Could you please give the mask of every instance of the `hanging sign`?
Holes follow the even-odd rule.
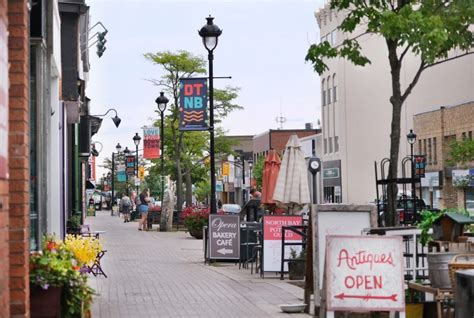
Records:
[[[184,131],[200,131],[208,129],[207,122],[207,79],[194,79],[180,79],[180,103],[179,107],[180,115],[180,123],[179,130]]]
[[[135,156],[133,155],[127,155],[126,158],[126,174],[130,176],[135,174]]]
[[[138,167],[138,177],[141,178],[139,179],[143,181],[145,176],[145,168],[143,166],[139,166],[141,167]]]
[[[143,127],[143,156],[146,159],[155,159],[160,158],[160,131],[158,127]]]
[[[117,177],[117,181],[122,182],[126,182],[127,179],[125,171],[118,171]]]
[[[276,272],[281,270],[282,242],[282,227],[287,226],[302,225],[302,216],[275,216],[265,215],[263,218],[263,271],[272,271]],[[299,235],[291,231],[285,231],[285,242],[290,242],[294,243],[298,242],[302,242],[302,237]],[[299,254],[301,250],[301,246],[285,246],[285,258],[289,258],[291,248],[294,249],[297,254]],[[286,261],[284,266],[284,271],[288,271],[288,266]]]
[[[405,311],[405,294],[404,290],[402,236],[391,236],[387,237],[375,236],[330,236],[326,236],[326,255],[325,274],[327,286],[327,303],[329,311],[348,311],[364,309],[366,311]]]
[[[419,178],[424,178],[425,176],[426,157],[425,155],[416,155],[414,156],[415,166],[415,176]]]

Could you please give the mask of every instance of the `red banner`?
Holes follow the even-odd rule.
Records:
[[[159,128],[155,127],[147,127],[143,128],[144,141],[143,156],[146,159],[155,159],[160,158],[160,132]]]

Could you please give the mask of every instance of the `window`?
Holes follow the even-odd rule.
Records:
[[[329,153],[333,153],[333,148],[332,137],[329,137]]]
[[[326,81],[327,91],[327,101],[326,99],[328,106],[331,102],[331,88],[330,77],[328,77]]]
[[[466,138],[466,132],[462,132],[462,140],[465,140]]]
[[[433,139],[433,164],[437,164],[437,139],[435,136]]]
[[[334,148],[335,152],[338,152],[339,150],[338,136],[335,136],[334,139]]]
[[[325,80],[322,80],[321,88],[322,90],[321,94],[322,98],[322,106],[325,106],[326,104],[326,100],[325,85]]]
[[[331,34],[331,45],[334,46],[336,45],[337,39],[337,29],[336,29],[332,31]]]
[[[423,139],[423,154],[426,155],[427,155],[426,139]]]
[[[427,160],[428,164],[432,164],[432,151],[431,142],[431,138],[428,138],[428,149]]]
[[[337,89],[336,76],[334,73],[333,78],[333,102],[336,102],[337,100]]]
[[[468,133],[468,137],[471,141],[472,139],[472,131],[469,131]]]
[[[332,100],[331,102],[331,94],[332,90],[330,86],[327,91],[327,103],[330,104],[331,104]]]
[[[327,154],[327,140],[328,139],[324,138],[324,153]]]
[[[422,141],[420,138],[418,141],[418,152],[421,156],[422,155],[424,154],[422,150]]]

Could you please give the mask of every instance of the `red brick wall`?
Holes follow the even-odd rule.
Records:
[[[9,289],[4,287],[9,286],[9,256],[8,233],[8,182],[7,178],[8,164],[8,155],[4,152],[0,154],[0,261],[0,317],[10,317],[9,302],[10,302]],[[7,7],[7,0],[0,0],[0,143],[4,150],[9,148],[2,146],[8,142],[7,136],[8,122],[8,81],[4,80],[8,73],[8,39],[7,30],[8,26]]]
[[[9,100],[9,174],[10,178],[9,185],[9,193],[10,203],[9,210],[10,281],[10,317],[29,317],[29,193],[29,67],[29,11],[27,7],[28,0],[8,0],[9,39],[8,43],[10,68],[9,75],[10,79]]]

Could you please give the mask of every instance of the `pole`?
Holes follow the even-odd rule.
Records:
[[[163,158],[164,152],[164,111],[161,111],[161,120],[160,135],[161,151],[160,155],[161,171],[161,208],[163,207],[164,193],[164,156]]]
[[[245,177],[245,160],[244,156],[241,157],[242,161],[242,176],[243,180],[242,185],[242,197],[243,201],[242,202],[242,206],[244,206],[246,202],[246,194]]]
[[[112,181],[111,179],[112,185],[112,192],[111,207],[112,209],[114,202],[114,193],[115,189],[114,187],[114,183],[115,175],[114,177],[115,160],[115,154],[116,153],[112,152]]]
[[[210,114],[209,122],[210,142],[210,162],[211,184],[211,203],[210,201],[211,206],[210,213],[213,214],[217,214],[216,203],[216,187],[215,170],[214,137],[214,112],[213,97],[214,99],[213,90],[213,54],[211,50],[208,55],[209,65],[209,104],[210,110],[209,114]]]
[[[138,145],[136,145],[136,150],[135,167],[135,177],[139,178],[138,177]],[[136,195],[138,195],[139,187],[137,184],[136,189]]]
[[[412,187],[412,195],[413,213],[413,218],[417,217],[416,216],[416,201],[415,196],[416,198],[415,189],[415,166],[413,152],[413,143],[410,144],[411,154],[411,163]]]

